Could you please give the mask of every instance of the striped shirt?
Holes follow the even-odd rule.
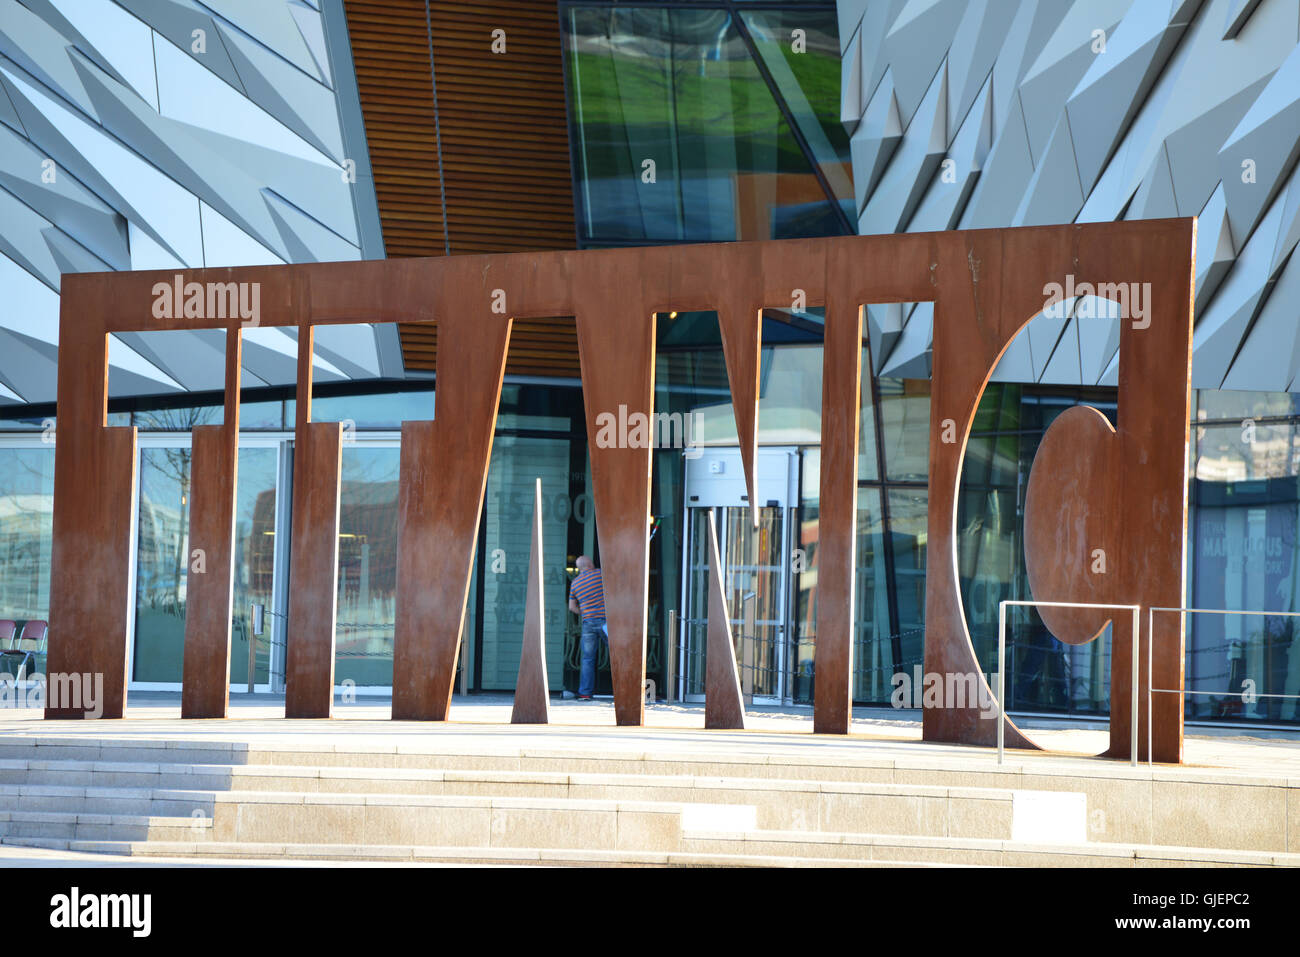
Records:
[[[582,619],[605,619],[605,610],[603,596],[603,584],[600,569],[592,569],[581,574],[572,582],[570,597],[579,602]]]

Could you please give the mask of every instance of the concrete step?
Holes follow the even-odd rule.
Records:
[[[490,848],[507,847],[541,847],[598,850],[676,850],[683,828],[718,827],[740,831],[756,827],[756,810],[752,805],[447,795],[329,794],[267,792],[214,793],[213,833],[216,840],[246,843],[281,843],[379,845],[396,844]]]
[[[0,811],[45,811],[66,813],[180,817],[213,816],[216,792],[204,792],[175,789],[112,787],[78,787],[40,784],[24,785],[0,784]]]
[[[1025,794],[1005,789],[948,788],[939,786],[666,775],[354,768],[251,766],[232,770],[231,785],[241,790],[268,789],[328,793],[438,794],[754,805],[759,828],[855,831],[868,822],[875,832],[949,834],[1012,838],[1018,818],[1022,828],[1033,813]],[[1087,807],[1081,795],[1044,793],[1038,799],[1051,805],[1045,811],[1057,830],[1083,841]]]
[[[258,795],[312,794],[325,804],[332,793],[346,806],[348,797],[382,797],[387,804],[399,797],[510,797],[565,801],[623,801],[696,805],[742,805],[756,809],[756,826],[766,829],[824,830],[1003,838],[1049,837],[1055,840],[1085,840],[1086,806],[1082,795],[911,785],[686,777],[663,775],[614,775],[407,769],[246,767],[231,769],[198,766],[88,762],[46,762],[30,771],[29,777],[59,780],[184,782],[184,788],[0,783],[0,809],[162,815],[215,814],[216,804],[293,800],[288,797],[263,798]],[[231,791],[200,789],[192,784],[221,777],[223,769]]]
[[[17,810],[0,812],[0,840],[9,841],[21,838],[44,838],[66,840],[166,841],[204,842],[211,839],[213,822],[211,817],[175,817],[140,815]]]
[[[750,855],[635,851],[606,851],[554,848],[478,848],[405,845],[281,844],[222,842],[145,842],[24,838],[6,839],[2,843],[67,851],[150,858],[207,858],[231,860],[273,860],[286,859],[304,861],[469,864],[496,864],[516,866],[744,867],[936,867],[952,865],[827,857],[817,858],[780,855],[766,857]]]
[[[509,746],[486,740],[472,754],[467,746],[441,742],[435,729],[428,734],[378,736],[332,742],[297,738],[271,743],[27,735],[0,738],[0,760],[22,764],[0,768],[0,780],[16,783],[87,783],[92,779],[71,777],[86,769],[55,769],[49,761],[102,762],[122,769],[122,783],[134,772],[123,765],[204,766],[195,783],[218,790],[232,787],[218,775],[252,766],[303,769],[309,778],[327,768],[585,774],[612,774],[790,780],[1064,792],[1085,795],[1088,809],[1087,836],[1091,841],[1300,853],[1300,779],[1193,767],[1130,768],[1127,763],[1098,759],[1072,761],[1021,752],[1009,754],[1006,765],[997,765],[991,753],[972,748],[968,754],[883,751],[864,743],[860,753],[845,754],[845,747],[789,749],[779,753],[680,750],[664,752]],[[157,786],[187,786],[183,780],[158,772]],[[338,779],[321,778],[316,788],[342,787]],[[61,782],[48,775],[65,774]]]
[[[739,833],[684,831],[680,847],[687,853],[765,857],[836,858],[860,861],[885,860],[910,864],[928,863],[940,865],[1048,867],[1154,867],[1179,866],[1212,867],[1300,867],[1300,854],[1257,852],[1202,848],[1100,843],[1055,844],[948,837],[944,838],[882,834],[754,830]]]
[[[42,785],[76,787],[114,787],[230,790],[234,768],[228,765],[167,762],[54,759],[29,760],[2,758],[0,762],[0,785]]]
[[[190,739],[103,738],[88,735],[78,736],[7,735],[0,739],[0,761],[34,763],[50,761],[113,762],[147,762],[171,764],[194,764],[231,765],[247,763],[248,745],[242,742],[197,741]]]
[[[91,811],[128,814],[192,814],[196,808],[212,814],[212,796],[207,791],[364,794],[421,794],[427,796],[538,797],[559,800],[638,801],[752,805],[758,808],[758,827],[780,830],[850,830],[986,837],[1014,837],[1015,820],[1027,818],[1023,793],[1018,811],[1016,792],[1003,789],[946,788],[935,785],[841,783],[804,780],[697,778],[675,775],[626,775],[568,774],[556,771],[444,771],[407,768],[158,765],[150,762],[31,762],[30,768],[0,768],[9,780],[26,780],[24,784],[0,784],[0,809]],[[1055,830],[1072,832],[1081,841],[1086,811],[1082,796],[1042,794]]]

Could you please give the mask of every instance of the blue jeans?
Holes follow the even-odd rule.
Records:
[[[583,618],[581,625],[581,664],[578,694],[582,696],[591,696],[594,692],[596,673],[596,662],[599,643],[607,640],[604,629],[606,622],[604,618]]]

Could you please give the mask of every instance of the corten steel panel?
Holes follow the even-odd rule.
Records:
[[[1031,594],[1063,601],[1109,604],[1114,593],[1110,565],[1117,557],[1118,530],[1113,523],[1120,505],[1120,491],[1111,479],[1118,469],[1116,432],[1104,415],[1093,407],[1077,406],[1063,411],[1046,431],[1035,454],[1026,491],[1024,530],[1027,575]],[[1131,615],[1118,610],[1069,609],[1044,607],[1037,612],[1055,639],[1067,644],[1084,644],[1100,638],[1107,622],[1117,617],[1126,630],[1113,638],[1117,642],[1130,640]]]
[[[127,625],[130,613],[129,554],[133,538],[131,521],[137,474],[135,427],[105,428],[108,365],[105,329],[97,309],[112,287],[109,277],[95,275],[65,287],[60,302],[60,350],[52,541],[47,674],[103,674],[102,717],[122,718],[126,701]],[[68,701],[47,701],[46,718],[83,718],[87,710]],[[148,299],[141,310],[147,314]]]
[[[1183,377],[1182,358],[1190,355],[1192,270],[1158,269],[1158,262],[1175,262],[1196,244],[1190,225],[1180,235],[1118,236],[1109,247],[1089,250],[1074,267],[1077,282],[1150,282],[1149,294],[1141,285],[1147,315],[1120,317],[1118,428],[1113,428],[1096,409],[1073,409],[1059,417],[1046,432],[1032,467],[1025,508],[1025,554],[1033,596],[1048,600],[1178,606],[1185,591],[1183,573],[1186,525],[1186,460],[1190,415],[1190,382]],[[1129,757],[1131,728],[1132,626],[1129,613],[1044,608],[1040,613],[1047,628],[1062,641],[1080,643],[1094,639],[1108,619],[1112,621],[1110,756]],[[1154,688],[1183,688],[1183,634],[1177,614],[1155,615]],[[1158,761],[1182,762],[1182,696],[1155,694],[1152,752]],[[1139,694],[1139,758],[1147,758],[1146,694]],[[1140,692],[1148,685],[1146,647],[1151,635],[1139,640]]]
[[[741,688],[722,575],[722,568],[712,510],[710,510],[708,525],[709,570],[708,622],[706,652],[705,729],[743,729],[745,716]]]
[[[450,428],[410,423],[405,430],[419,468],[403,463],[404,529],[412,585],[401,579],[398,608],[412,626],[397,648],[425,648],[415,679],[404,679],[395,649],[396,681],[414,680],[430,717],[445,716],[452,678],[511,319],[576,315],[619,724],[642,720],[648,574],[650,443],[599,440],[601,415],[621,421],[653,411],[654,313],[671,309],[715,309],[727,316],[729,373],[740,394],[748,387],[749,328],[734,316],[755,315],[760,304],[786,305],[797,289],[809,307],[828,306],[825,378],[816,727],[841,732],[847,729],[856,525],[854,481],[862,303],[935,301],[928,530],[926,671],[979,675],[958,592],[955,515],[961,464],[975,410],[995,363],[1020,328],[1042,309],[1048,282],[1151,282],[1151,327],[1121,332],[1118,485],[1150,494],[1120,497],[1112,571],[1117,600],[1176,606],[1183,592],[1194,221],[1167,220],[753,243],[190,271],[186,280],[261,281],[264,325],[438,320],[441,337],[459,337],[440,365],[438,415]],[[87,387],[61,374],[59,462],[56,472],[55,592],[66,602],[54,619],[99,629],[83,644],[52,632],[52,662],[89,663],[95,649],[124,662],[130,498],[118,476],[134,477],[133,443],[103,428],[103,382]],[[298,474],[295,491],[293,615],[306,624],[317,611],[317,645],[290,638],[290,656],[315,648],[308,673],[319,686],[314,702],[327,704],[334,587],[337,542],[338,426],[308,426],[300,405]],[[105,368],[104,331],[225,326],[198,317],[148,321],[149,288],[172,272],[67,276],[62,327],[64,368]],[[971,706],[926,710],[926,739],[992,744],[997,726]],[[1182,629],[1175,618],[1156,639],[1156,685],[1182,687]],[[1127,647],[1116,643],[1113,732],[1120,739],[1127,732]],[[1161,695],[1156,714],[1158,754],[1181,739],[1180,701]],[[85,470],[93,470],[118,486],[97,485],[76,502]],[[299,387],[310,389],[310,361],[300,356]],[[99,569],[78,544],[91,530]],[[1008,720],[1010,745],[1033,746]],[[496,289],[505,296],[502,312],[484,308]],[[1051,564],[1067,561],[1058,550],[1038,558]],[[421,607],[413,589],[439,596]],[[752,430],[741,422],[742,445],[749,447]],[[943,442],[950,419],[958,441]]]
[[[510,319],[492,308],[510,308],[512,296],[522,294],[514,283],[465,259],[452,260],[441,270],[442,280],[434,299],[442,346],[436,382],[437,410],[433,422],[404,422],[400,465],[397,585],[394,648],[393,718],[445,721],[448,717],[511,326]]]
[[[545,657],[544,594],[544,563],[542,541],[542,500],[541,479],[535,481],[535,490],[526,596],[525,615],[520,661],[511,718],[513,724],[545,724],[549,722],[549,691]]]
[[[652,252],[632,248],[607,257],[608,269],[584,286],[576,316],[594,498],[617,725],[640,725],[643,721],[648,587],[651,450],[648,436],[638,437],[630,426],[635,415],[650,416],[653,412],[655,329],[651,292],[664,273]],[[612,440],[608,425],[614,423]]]
[[[824,335],[822,394],[822,435],[818,513],[817,574],[817,625],[815,653],[814,732],[847,734],[850,727],[856,552],[858,438],[861,361],[861,309],[855,304],[836,298],[827,305]]]
[[[199,426],[192,430],[192,452],[189,543],[190,557],[186,596],[186,614],[182,680],[182,718],[224,718],[228,714],[230,653],[234,575],[234,530],[236,503],[238,445],[239,381],[242,354],[240,330],[234,329],[227,334],[224,420],[221,426]],[[194,563],[194,549],[203,550],[201,571]]]
[[[1150,283],[1150,325],[1136,330],[1130,320],[1121,321],[1118,426],[1110,453],[1117,468],[1088,493],[1110,503],[1112,512],[1103,524],[1117,554],[1107,553],[1108,569],[1104,601],[1145,605],[1179,605],[1185,592],[1186,462],[1190,401],[1190,360],[1195,238],[1194,220],[1167,220],[946,234],[938,250],[935,270],[941,290],[935,305],[928,528],[926,672],[977,674],[957,583],[955,509],[962,461],[976,406],[995,364],[1018,330],[1046,306],[1045,285],[1073,275],[1075,283]],[[1058,531],[1026,543],[1028,561],[1048,567],[1045,580],[1066,593],[1033,593],[1038,600],[1070,601],[1079,593],[1078,554]],[[1126,626],[1116,626],[1112,655],[1111,756],[1128,756],[1131,654]],[[996,739],[996,724],[971,705],[924,711],[925,739],[990,744]],[[1155,749],[1160,760],[1181,761],[1182,716],[1180,698],[1161,694],[1156,713]],[[1156,686],[1182,688],[1183,634],[1180,622],[1165,625],[1155,647]],[[1071,520],[1063,502],[1042,500],[1029,506],[1029,526],[1044,528]],[[1076,439],[1082,452],[1101,444],[1082,413],[1066,419],[1062,439]],[[1049,475],[1065,482],[1068,473],[1052,450],[1058,439],[1049,444]],[[950,418],[958,427],[959,443],[943,442],[944,422]],[[1033,745],[1008,721],[1011,746]],[[1076,499],[1068,505],[1093,512]]]
[[[335,647],[342,423],[300,423],[296,433],[294,458],[289,600],[286,645],[285,713],[288,718],[330,718],[334,693]]]
[[[289,604],[286,637],[286,718],[327,718],[332,716],[335,662],[335,634],[337,611],[338,535],[341,494],[342,423],[312,423],[311,418],[314,329],[306,323],[298,327],[297,390],[291,536]]]
[[[756,529],[758,525],[755,464],[757,441],[762,309],[764,305],[787,305],[785,299],[766,303],[754,294],[761,289],[762,261],[760,244],[746,244],[740,254],[728,257],[714,281],[729,294],[715,299],[719,325],[752,521]]]

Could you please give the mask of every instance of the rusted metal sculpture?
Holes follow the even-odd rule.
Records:
[[[1183,580],[1194,221],[1162,220],[924,234],[186,271],[186,284],[260,282],[264,325],[298,326],[300,341],[287,714],[326,716],[332,689],[334,594],[336,577],[339,427],[310,421],[310,331],[313,325],[354,322],[439,322],[436,420],[404,423],[399,510],[399,569],[394,657],[394,718],[446,719],[512,319],[576,316],[618,724],[641,723],[647,608],[651,446],[647,430],[609,442],[601,417],[649,418],[653,408],[656,312],[717,309],[752,505],[761,307],[826,307],[819,531],[815,729],[844,734],[850,721],[856,515],[856,451],[864,303],[935,302],[930,451],[925,670],[981,677],[958,592],[955,517],[962,461],[976,406],[997,361],[1019,330],[1045,306],[1045,285],[1072,275],[1080,282],[1150,284],[1148,325],[1121,330],[1119,427],[1115,439],[1078,438],[1092,450],[1111,441],[1124,493],[1111,518],[1109,600],[1148,605],[1179,605]],[[146,329],[238,328],[239,321],[190,314],[156,320],[149,309],[154,284],[173,282],[173,272],[67,275],[62,300],[49,668],[105,673],[104,715],[120,716],[125,702],[131,520],[136,474],[135,430],[105,428],[107,333]],[[1039,599],[1065,600],[1077,595],[1078,545],[1031,533],[1030,561],[1049,567]],[[926,739],[992,744],[997,726],[971,704],[925,711]],[[1159,686],[1181,687],[1183,625],[1171,615],[1156,639],[1154,669]],[[1182,729],[1179,699],[1163,695],[1155,715],[1157,758],[1179,760]],[[1116,631],[1111,732],[1122,742],[1128,729],[1127,643]],[[1037,495],[1028,518],[1059,516],[1062,499]],[[1073,418],[1048,435],[1049,447],[1081,434]],[[1008,721],[1009,744],[1033,747]],[[224,501],[223,493],[195,490],[196,499]],[[77,709],[50,708],[50,717],[77,714]],[[205,471],[195,483],[227,481]],[[1046,486],[1067,468],[1053,465]]]
[[[286,646],[286,718],[323,718],[332,716],[334,689],[335,646],[342,439],[342,423],[311,421],[311,388],[314,339],[311,327],[304,324],[298,330],[298,372],[299,396],[296,406],[296,436],[291,535],[292,542],[288,630],[295,638]]]
[[[545,647],[542,518],[542,499],[541,478],[535,479],[535,489],[522,646],[511,719],[514,724],[545,724],[549,722],[549,691],[545,657]]]
[[[214,475],[213,482],[194,482],[190,502],[190,560],[187,580],[185,636],[182,671],[182,718],[224,718],[228,715],[230,654],[234,576],[233,526],[235,521],[239,419],[239,379],[242,369],[242,337],[239,329],[227,332],[225,363],[225,403],[223,425],[195,427],[192,437],[191,476]]]
[[[1093,414],[1082,410],[1055,424],[1044,439],[1045,465],[1035,464],[1035,494],[1026,506],[1026,556],[1034,576],[1034,599],[1103,602],[1178,606],[1185,592],[1186,509],[1195,228],[1194,220],[1128,222],[1118,229],[1044,228],[969,233],[963,243],[941,248],[934,267],[945,277],[963,269],[971,277],[964,294],[935,296],[928,531],[926,671],[964,671],[972,662],[956,577],[955,505],[965,443],[979,399],[995,364],[1021,326],[1046,306],[1048,284],[1091,284],[1094,290],[1139,289],[1147,302],[1144,317],[1120,317],[1118,431],[1108,436]],[[1127,626],[1116,620],[1111,660],[1111,756],[1129,756],[1131,639]],[[928,739],[991,743],[997,729],[971,707],[926,711],[924,721]],[[1183,687],[1184,635],[1180,624],[1171,620],[1156,637],[1154,667],[1157,687]],[[1157,760],[1175,762],[1182,758],[1182,707],[1180,698],[1167,696],[1155,716],[1153,751]],[[1099,578],[1080,558],[1097,547],[1106,549],[1107,573]],[[1062,530],[1083,513],[1090,534],[1103,536],[1097,545]],[[942,425],[948,418],[956,422],[961,443],[944,443]],[[1088,626],[1095,635],[1100,622],[1065,628],[1066,640],[1079,640]],[[1044,610],[1047,626],[1072,624],[1070,618]],[[1113,467],[1106,475],[1095,474],[1095,455]],[[1083,479],[1070,497],[1072,475]]]
[[[730,626],[730,614],[725,594],[722,567],[717,540],[713,510],[711,508],[708,522],[709,572],[705,683],[705,729],[744,729],[744,708],[733,638]]]
[[[440,260],[440,270],[412,270],[409,289],[393,290],[394,308],[400,312],[404,296],[423,296],[438,318],[437,413],[434,420],[403,422],[399,472],[398,547],[393,671],[393,718],[443,721],[448,717],[493,437],[511,326],[510,316],[498,310],[514,308],[521,292],[509,282],[503,282],[478,256]]]

